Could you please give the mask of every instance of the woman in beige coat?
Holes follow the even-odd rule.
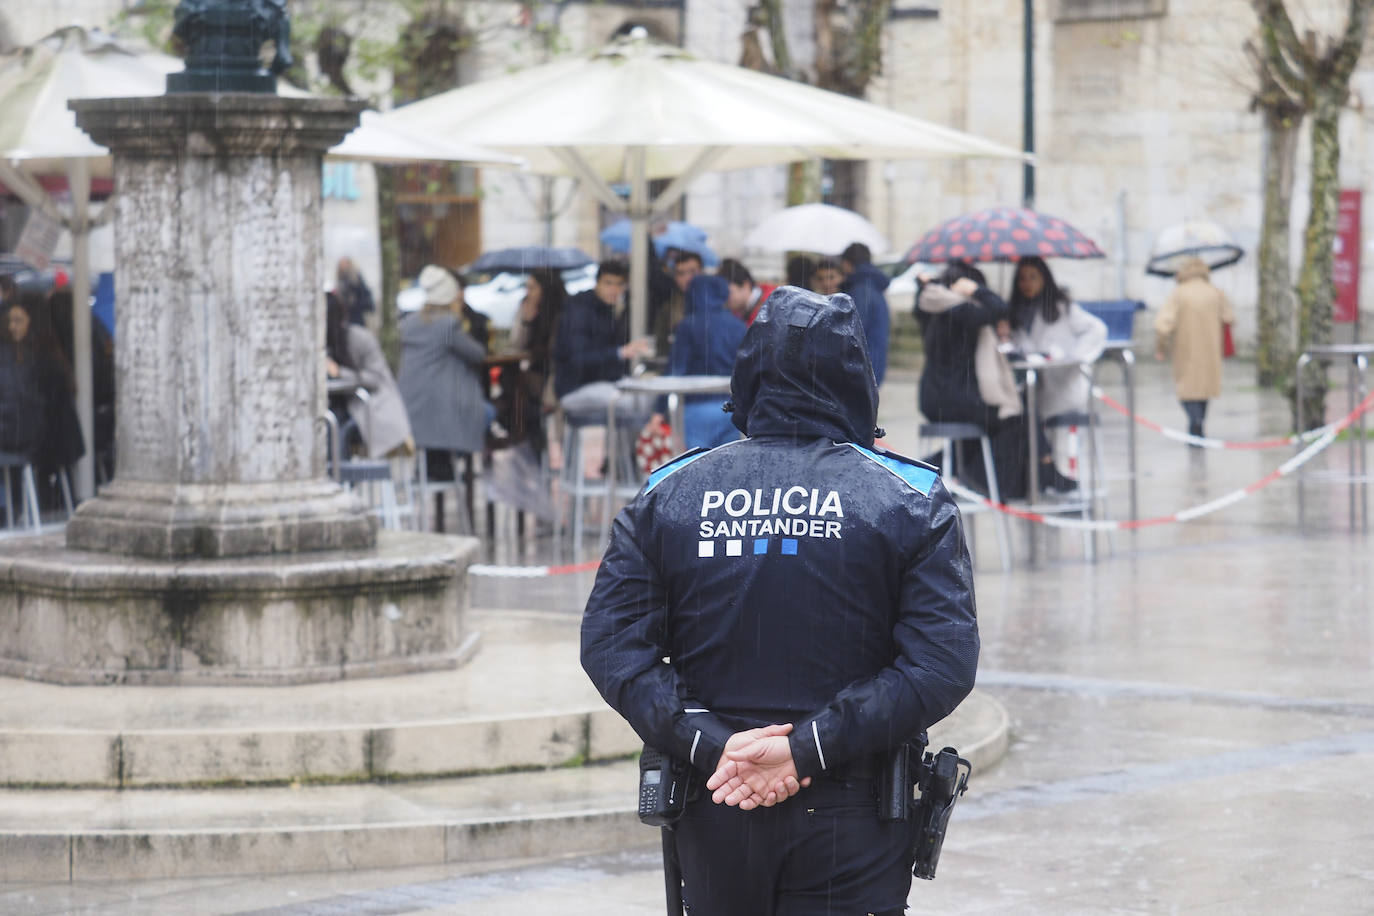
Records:
[[[1176,276],[1177,286],[1165,302],[1155,320],[1156,342],[1156,359],[1163,361],[1168,353],[1172,358],[1176,393],[1188,417],[1190,434],[1202,437],[1207,401],[1219,395],[1222,369],[1223,325],[1234,324],[1235,314],[1225,294],[1210,283],[1208,266],[1199,258],[1188,258],[1181,266]]]

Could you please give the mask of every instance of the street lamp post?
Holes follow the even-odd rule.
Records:
[[[1035,153],[1034,109],[1034,0],[1023,0],[1023,149],[1028,155]],[[1032,161],[1028,160],[1023,163],[1023,207],[1033,208],[1035,200],[1035,167]]]

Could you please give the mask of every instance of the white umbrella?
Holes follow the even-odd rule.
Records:
[[[775,252],[798,251],[813,252],[824,255],[839,255],[852,243],[863,243],[876,255],[890,251],[889,242],[875,226],[860,214],[844,208],[820,203],[812,203],[785,208],[765,218],[744,239],[744,246]]]
[[[111,158],[107,149],[93,142],[78,126],[66,103],[73,98],[155,97],[164,94],[166,74],[181,70],[185,62],[175,57],[132,48],[98,29],[65,27],[30,45],[0,57],[0,180],[29,205],[73,233],[73,291],[90,289],[89,232],[114,216],[109,200],[96,216],[89,212],[90,178],[111,174]],[[390,162],[441,160],[512,166],[523,164],[517,157],[468,145],[415,136],[382,123],[376,113],[364,113],[363,123],[329,154],[336,158]],[[73,313],[74,359],[77,381],[77,409],[88,448],[77,469],[77,489],[83,495],[93,491],[93,442],[89,311],[78,307]],[[70,215],[62,212],[33,176],[65,172],[72,198]],[[289,89],[283,94],[306,95]]]
[[[726,64],[699,59],[678,48],[652,43],[639,30],[597,51],[452,90],[390,111],[385,118],[402,127],[424,128],[444,136],[459,136],[526,157],[533,172],[579,177],[611,211],[628,215],[635,224],[631,252],[631,333],[643,335],[647,300],[648,224],[662,217],[690,181],[706,170],[768,165],[819,157],[846,159],[990,157],[1020,159],[1021,151],[853,98]],[[653,201],[648,198],[648,181],[659,178],[675,179]],[[610,187],[616,181],[630,184],[630,201],[623,201]]]
[[[1196,257],[1202,259],[1211,270],[1233,264],[1243,257],[1244,251],[1234,240],[1226,229],[1213,222],[1196,220],[1167,227],[1158,233],[1152,246],[1146,272],[1155,276],[1173,277],[1187,258]]]

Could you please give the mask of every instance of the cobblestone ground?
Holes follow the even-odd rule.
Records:
[[[1000,571],[990,515],[970,519],[979,543],[978,590],[984,650],[979,684],[1011,712],[1013,745],[1000,765],[979,774],[955,814],[936,881],[912,888],[912,911],[963,913],[1369,913],[1374,894],[1374,620],[1369,538],[1348,528],[1348,490],[1328,484],[1308,486],[1308,526],[1298,529],[1294,482],[1286,478],[1214,516],[1100,539],[1098,562],[1086,564],[1077,534],[1040,531],[1036,565],[1026,564],[1027,526],[1013,526],[1019,561],[1010,573]],[[664,911],[655,835],[646,830],[617,855],[585,856],[570,848],[559,860],[312,876],[0,888],[2,912],[373,914],[417,912],[491,914],[650,914]],[[1198,451],[1140,431],[1140,516],[1167,515],[1259,480],[1291,451]],[[1286,409],[1274,396],[1254,390],[1250,365],[1234,363],[1207,425],[1209,435],[1243,441],[1286,432]],[[580,574],[556,580],[487,580],[474,585],[474,604],[576,614],[591,582]],[[884,389],[883,420],[894,448],[915,448],[914,375],[900,375]],[[1140,413],[1177,428],[1183,420],[1160,367],[1141,366]],[[547,548],[504,543],[491,548],[495,562],[547,562]],[[1122,422],[1108,415],[1105,437],[1112,473],[1124,470]],[[1115,479],[1107,515],[1125,516],[1125,482]],[[1346,458],[1340,442],[1316,465],[1339,470]],[[1121,397],[1112,372],[1108,392]]]

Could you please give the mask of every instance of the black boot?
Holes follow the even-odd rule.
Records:
[[[1073,493],[1079,489],[1079,481],[1063,475],[1052,463],[1041,467],[1040,484],[1043,492],[1061,494]]]

